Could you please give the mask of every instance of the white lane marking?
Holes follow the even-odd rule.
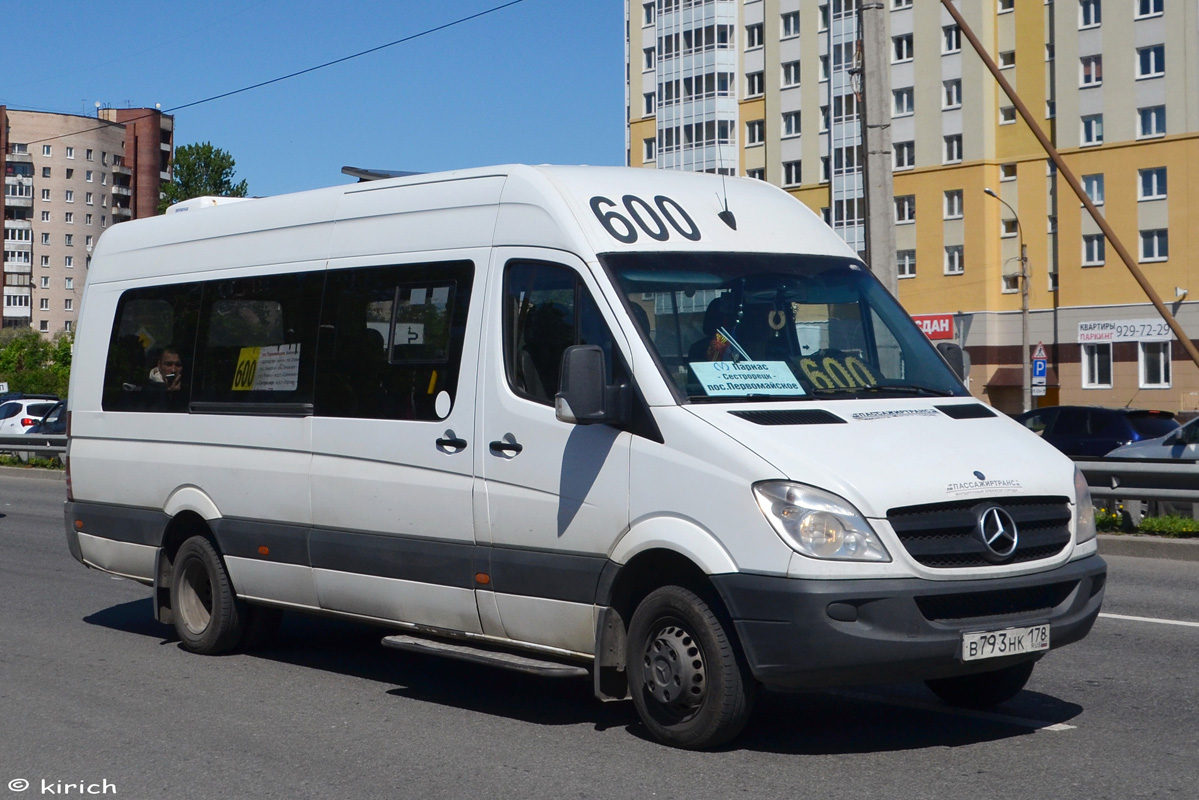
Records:
[[[1099,616],[1103,618],[1142,622],[1190,627],[1199,627],[1199,622],[1184,621],[1123,615],[1107,613],[1100,613]]]
[[[936,703],[889,697],[861,692],[840,690],[832,692],[838,695],[866,701],[876,702],[923,711],[946,714],[1031,729],[1035,731],[1061,732],[1075,729],[1076,726],[1063,723],[1057,723],[976,710],[952,707]]]

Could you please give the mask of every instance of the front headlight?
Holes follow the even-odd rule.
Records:
[[[838,496],[809,486],[783,481],[768,481],[755,484],[753,488],[759,506],[774,529],[787,544],[802,555],[821,559],[887,562],[891,560],[888,553],[867,521],[849,502]]]
[[[1096,538],[1096,528],[1093,502],[1086,479],[1080,469],[1076,465],[1074,475],[1076,508],[1075,513],[1076,535],[1076,545],[1089,541]]]

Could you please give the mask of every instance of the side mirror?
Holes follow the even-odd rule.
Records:
[[[623,387],[606,385],[607,368],[603,349],[596,345],[577,345],[568,347],[563,353],[560,375],[560,390],[555,396],[556,417],[561,421],[576,424],[612,423],[620,421],[623,416],[620,409]]]
[[[957,342],[942,342],[935,345],[938,351],[959,379],[964,382],[969,373],[969,356]]]

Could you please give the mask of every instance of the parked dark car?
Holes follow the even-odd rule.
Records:
[[[1153,410],[1080,406],[1052,406],[1029,411],[1015,417],[1017,421],[1071,457],[1102,457],[1115,448],[1137,441],[1165,436],[1180,426],[1172,412]]]

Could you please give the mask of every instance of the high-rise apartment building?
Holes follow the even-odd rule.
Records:
[[[1043,394],[1033,404],[1133,405],[1176,410],[1199,409],[1199,370],[1186,355],[1018,114],[938,0],[881,0],[888,31],[890,126],[896,253],[900,300],[933,338],[951,338],[965,345],[971,357],[970,389],[1005,411],[1019,411],[1022,401],[1020,246],[1028,246],[1030,349],[1043,342],[1050,368]],[[824,217],[859,253],[865,249],[864,158],[860,111],[862,65],[858,0],[626,0],[627,46],[628,164],[635,166],[721,171],[778,184]],[[1159,0],[957,0],[957,7],[1193,340],[1199,333],[1199,249],[1199,200],[1188,190],[1199,178],[1199,5]]]
[[[3,327],[30,327],[47,335],[73,330],[93,247],[108,225],[155,214],[162,181],[168,180],[173,141],[173,118],[155,109],[101,109],[98,118],[0,108],[0,152],[4,153],[5,189],[0,205],[4,221],[3,296]]]

